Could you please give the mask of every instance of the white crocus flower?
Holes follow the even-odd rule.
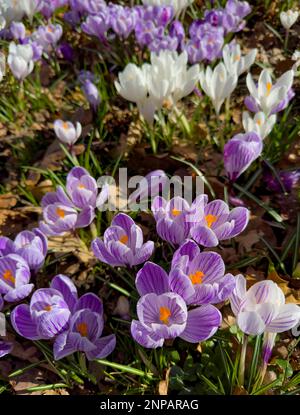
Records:
[[[4,76],[5,76],[6,68],[6,59],[4,54],[0,52],[0,82],[2,81]]]
[[[257,49],[252,49],[246,56],[242,56],[240,45],[236,44],[237,45],[230,45],[226,44],[223,49],[223,56],[224,64],[229,74],[234,73],[238,76],[247,71],[251,67],[255,60],[257,53]]]
[[[280,13],[280,19],[281,23],[286,30],[289,30],[294,24],[297,20],[299,15],[299,12],[298,11],[288,10],[289,11],[285,12],[284,11]]]
[[[31,21],[34,15],[34,14],[40,10],[42,6],[42,2],[41,2],[38,0],[22,0],[22,6],[24,12]]]
[[[292,69],[294,72],[295,77],[298,70],[298,68],[300,65],[300,52],[299,50],[295,50],[293,54],[292,59],[294,61],[296,61],[292,68]]]
[[[216,113],[219,114],[222,105],[226,98],[230,97],[231,94],[237,85],[238,78],[235,73],[229,74],[223,62],[221,62],[212,70],[209,66],[204,70],[200,71],[200,82],[201,86],[204,91],[211,99],[215,109]]]
[[[270,74],[268,70],[264,69],[259,76],[258,85],[256,85],[250,73],[247,76],[246,80],[248,89],[251,95],[257,104],[265,114],[267,116],[271,113],[282,100],[286,98],[288,92],[292,86],[294,74],[294,70],[290,70],[284,73],[277,81],[273,86],[272,80]]]
[[[14,76],[19,80],[23,80],[32,72],[34,67],[32,46],[30,44],[24,45],[17,45],[13,42],[11,42],[9,48],[9,53],[7,61],[10,68]]]
[[[77,140],[78,140],[81,135],[82,131],[82,127],[80,123],[78,121],[75,126],[72,122],[67,121],[67,122],[60,120],[56,120],[54,123],[54,130],[56,135],[61,142],[68,145],[69,146],[73,146]]]
[[[178,101],[192,92],[197,82],[199,75],[199,66],[195,65],[188,69],[187,66],[188,57],[186,51],[179,55],[177,52],[165,51],[161,51],[158,55],[151,53],[151,64],[145,64],[140,68],[133,64],[128,64],[124,70],[119,75],[119,79],[114,83],[119,94],[126,99],[136,103],[141,114],[150,124],[153,122],[155,111],[161,110],[164,106],[168,108],[174,107]]]
[[[268,117],[267,118],[263,112],[259,112],[255,114],[254,118],[253,119],[249,113],[250,112],[245,111],[243,114],[242,122],[246,133],[250,132],[254,132],[256,133],[263,139],[270,134],[276,122],[276,115],[272,115]]]
[[[0,0],[0,14],[5,20],[7,25],[13,21],[20,21],[23,17],[25,12],[23,7],[24,3],[24,0],[20,1],[21,0]]]
[[[172,6],[174,10],[175,15],[177,15],[183,10],[193,3],[194,0],[142,0],[143,5],[160,6]]]

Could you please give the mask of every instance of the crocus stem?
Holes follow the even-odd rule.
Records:
[[[97,238],[98,235],[97,228],[94,222],[93,221],[90,225],[90,229],[93,239]]]
[[[287,50],[289,37],[289,29],[287,29],[286,32],[284,43],[284,50]]]
[[[153,153],[156,154],[157,152],[157,144],[156,144],[154,128],[153,126],[150,126],[149,131],[151,144]]]
[[[230,102],[231,96],[228,96],[225,102],[225,109],[226,121],[229,121],[230,119]]]
[[[239,376],[238,374],[239,385],[242,386],[244,385],[245,371],[245,361],[247,348],[248,340],[248,336],[244,334],[243,338],[243,342],[242,344],[240,360],[239,369]]]

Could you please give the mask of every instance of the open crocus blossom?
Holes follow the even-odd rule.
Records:
[[[138,273],[136,279],[136,283],[137,289],[141,297],[137,304],[137,310],[138,320],[133,320],[131,326],[131,332],[134,339],[145,348],[153,348],[162,347],[165,339],[172,339],[179,337],[191,343],[197,343],[207,339],[215,333],[221,323],[221,312],[211,304],[202,306],[189,310],[185,301],[180,295],[171,291],[169,284],[169,278],[166,272],[159,266],[148,261]]]
[[[246,171],[253,161],[257,159],[260,155],[262,151],[263,147],[263,143],[261,138],[254,132],[250,132],[245,134],[239,134],[235,136],[226,143],[224,147],[224,166],[228,176],[231,181],[235,181],[244,171]]]
[[[199,244],[205,247],[214,247],[218,245],[219,241],[230,239],[240,234],[247,226],[249,219],[249,209],[242,207],[237,207],[231,210],[225,202],[221,200],[216,200],[208,202],[208,195],[201,195],[196,198],[191,207],[192,214],[191,218],[195,217],[195,207],[202,206],[202,209],[196,209],[196,214],[198,215],[198,219],[191,226],[190,236]]]
[[[3,357],[11,352],[13,346],[12,343],[5,341],[0,339],[0,358]],[[3,337],[6,335],[6,321],[4,313],[0,313],[0,336]],[[4,303],[2,298],[0,295],[0,312],[3,308]]]
[[[4,237],[0,237],[0,257],[9,254],[13,253],[18,255],[22,257],[27,263],[30,269],[35,272],[39,270],[42,266],[46,257],[48,248],[47,239],[45,235],[37,228],[36,228],[31,231],[23,231],[18,234],[13,242],[8,238]]]
[[[174,9],[174,13],[177,15],[183,10],[193,3],[194,0],[142,0],[142,3],[146,5],[157,6],[170,6]]]
[[[171,290],[183,297],[187,304],[199,305],[204,304],[212,304],[219,303],[226,300],[232,292],[235,286],[235,278],[230,274],[224,275],[225,271],[225,266],[221,256],[217,253],[213,252],[201,252],[197,244],[191,240],[187,240],[178,248],[173,257],[171,270],[169,278]]]
[[[229,74],[235,73],[238,76],[247,71],[251,67],[255,60],[257,53],[257,49],[252,49],[246,56],[242,56],[240,45],[238,44],[230,45],[228,44],[223,47],[223,58],[225,66]]]
[[[299,323],[300,316],[300,307],[295,304],[285,304],[285,298],[283,292],[276,283],[270,280],[261,281],[256,283],[247,290],[246,287],[246,278],[242,275],[236,276],[236,286],[230,298],[231,307],[237,319],[237,323],[240,329],[245,333],[251,335],[259,335],[263,333],[280,333],[289,330]]]
[[[153,201],[151,208],[153,214],[156,221],[156,229],[158,234],[162,239],[167,241],[174,245],[177,245],[181,243],[188,237],[190,229],[190,224],[187,220],[187,215],[190,214],[190,206],[182,197],[175,197],[167,202],[163,197],[157,196]]]
[[[31,44],[21,45],[17,45],[13,42],[11,42],[9,48],[9,53],[8,57],[7,62],[12,72],[16,79],[22,81],[32,72],[34,67],[33,56],[33,50]]]
[[[149,199],[153,200],[159,193],[163,192],[164,189],[168,180],[166,173],[162,170],[154,170],[146,175],[145,177],[140,180],[138,188],[133,192],[130,195],[128,199],[128,203],[130,207],[134,208],[134,205],[137,204],[142,207],[143,203],[147,209],[148,205],[148,201]]]
[[[21,256],[14,254],[8,254],[0,258],[0,294],[4,295],[4,300],[8,302],[16,302],[21,300],[27,297],[31,292],[33,288],[33,284],[29,284],[30,278],[30,270],[27,263]]]
[[[245,128],[246,133],[250,132],[254,132],[262,139],[266,138],[269,135],[273,128],[276,122],[276,115],[274,114],[267,117],[265,115],[263,112],[259,112],[254,115],[253,119],[249,113],[250,112],[245,111],[244,110],[242,119],[244,130]]]
[[[61,142],[68,145],[69,147],[73,146],[80,137],[82,132],[82,127],[80,123],[78,121],[75,126],[73,123],[68,121],[56,120],[54,123],[54,130],[56,135]]]
[[[143,244],[143,234],[141,228],[127,215],[123,213],[118,213],[113,219],[110,227],[108,227],[104,233],[103,240],[96,238],[92,243],[92,249],[94,254],[99,260],[112,266],[129,266],[131,267],[143,263],[150,258],[154,249],[154,245],[153,241],[149,241]]]
[[[221,62],[212,70],[209,66],[204,70],[200,70],[200,83],[202,88],[206,94],[211,100],[215,109],[216,113],[219,114],[222,105],[226,98],[230,97],[231,94],[237,85],[238,78],[236,72],[228,73],[225,66],[223,62]]]
[[[271,113],[278,112],[278,107],[281,103],[287,99],[293,83],[294,71],[290,70],[286,72],[279,78],[275,84],[273,84],[272,79],[268,70],[264,69],[260,74],[257,87],[253,80],[252,75],[249,73],[246,80],[248,89],[254,102],[251,106],[255,108],[255,104],[260,111],[263,111],[266,116],[270,115]]]
[[[299,15],[299,12],[297,11],[289,10],[286,12],[282,11],[280,14],[280,20],[283,27],[287,30],[289,30],[294,24],[297,20]]]

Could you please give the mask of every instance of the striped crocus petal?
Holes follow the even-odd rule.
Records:
[[[139,294],[142,296],[149,293],[163,294],[169,291],[169,287],[168,274],[158,265],[151,262],[148,262],[138,271],[135,283]]]
[[[285,304],[280,307],[276,317],[267,325],[266,330],[272,333],[280,333],[289,330],[294,327],[299,323],[300,319],[300,307],[295,304]]]
[[[237,318],[237,323],[240,329],[245,333],[251,335],[258,335],[262,334],[265,330],[266,327],[264,322],[260,315],[257,312],[253,311],[243,311],[238,313]]]
[[[138,321],[137,320],[133,320],[131,324],[131,333],[134,340],[142,346],[146,348],[155,348],[162,347],[164,342],[164,338],[156,334],[149,328],[143,325]]]

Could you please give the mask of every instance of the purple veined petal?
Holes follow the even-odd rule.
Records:
[[[131,324],[131,334],[134,340],[142,346],[146,348],[155,348],[162,347],[164,342],[164,338],[160,337],[148,328],[142,325],[139,321],[135,320],[133,320]]]
[[[205,219],[207,223],[207,226],[213,230],[217,228],[224,223],[227,219],[229,213],[229,209],[227,204],[224,201],[220,200],[215,200],[213,201],[208,203],[204,209]]]
[[[246,278],[241,274],[240,274],[235,277],[235,287],[230,297],[230,304],[233,312],[235,316],[239,313],[241,306],[246,295],[246,290],[247,292],[246,285]]]
[[[173,221],[168,218],[162,218],[158,220],[156,228],[158,234],[162,239],[171,243],[175,245],[179,245],[181,243],[186,239],[187,235],[187,233],[185,229],[184,223],[180,224],[177,223]]]
[[[55,309],[41,314],[37,320],[37,330],[40,335],[45,339],[49,339],[54,337],[59,334],[64,330],[68,328],[68,325],[71,313],[68,309],[63,309],[59,310]]]
[[[29,306],[24,304],[22,304],[15,307],[11,313],[11,317],[10,315],[12,325],[15,331],[21,336],[31,340],[39,340],[43,338],[38,334],[36,324],[34,320],[32,319]]]
[[[31,270],[35,271],[39,270],[42,266],[44,262],[45,258],[41,250],[28,246],[30,247],[21,248],[17,250],[17,254],[21,256],[27,263],[29,266]]]
[[[59,274],[53,278],[51,282],[50,287],[60,292],[69,308],[72,312],[78,298],[77,289],[75,285],[71,279],[65,275]]]
[[[101,359],[105,358],[112,353],[116,346],[116,336],[113,334],[101,338],[95,341],[94,344],[96,347],[95,349],[88,352],[86,352],[86,355],[88,360]]]
[[[102,189],[97,197],[96,202],[96,207],[101,210],[101,209],[106,202],[108,201],[109,197],[109,186],[110,185],[106,184],[102,187]]]
[[[110,252],[109,253],[104,243],[100,238],[96,238],[96,239],[92,241],[91,247],[94,254],[97,259],[112,266],[122,266],[123,262],[118,261],[115,257],[112,256]]]
[[[278,306],[274,305],[276,304],[268,303],[264,303],[260,305],[256,310],[260,316],[266,326],[271,323],[278,314]]]
[[[191,304],[190,300],[193,296],[195,293],[195,289],[190,279],[180,268],[174,268],[173,270],[172,268],[169,277],[169,282],[171,291],[176,293],[179,295],[185,300],[187,304]]]
[[[208,202],[208,197],[206,194],[202,194],[198,196],[197,196],[193,202],[190,209],[191,215],[193,218],[192,223],[193,221],[197,222],[202,219],[203,219],[205,212],[205,207],[207,206]]]
[[[138,250],[142,247],[143,243],[143,234],[142,229],[137,225],[135,224],[131,226],[128,236],[128,240],[127,244],[134,252]]]
[[[26,284],[24,285],[19,287],[11,290],[5,295],[4,296],[4,300],[8,302],[17,302],[22,300],[28,296],[32,291],[34,287],[34,284]]]
[[[74,312],[83,309],[88,309],[102,316],[103,314],[103,304],[101,300],[96,294],[92,293],[87,293],[82,296],[81,296],[77,302],[75,307]]]
[[[264,280],[266,281],[261,281],[251,286],[247,293],[247,300],[256,304],[262,304],[268,302],[275,304],[278,306],[285,304],[285,298],[282,290],[278,286],[277,284],[269,280]]]
[[[283,304],[280,308],[276,317],[267,325],[266,330],[271,333],[280,333],[289,330],[294,327],[299,323],[300,319],[300,307],[295,304]]]
[[[193,240],[189,239],[185,241],[184,241],[180,246],[175,252],[173,256],[171,267],[172,268],[178,267],[182,261],[182,257],[186,257],[186,261],[188,262],[200,254],[200,248]]]
[[[249,111],[256,113],[260,111],[260,108],[253,97],[251,96],[247,96],[246,98],[245,96],[244,103],[245,105]]]
[[[142,296],[149,293],[163,294],[164,293],[169,292],[169,283],[168,278],[169,280],[168,274],[158,265],[151,262],[147,262],[143,267],[143,268],[138,271],[135,283],[138,293]]]
[[[224,275],[224,276],[218,284],[218,291],[217,298],[212,301],[213,304],[216,303],[222,302],[226,300],[230,297],[234,290],[236,286],[236,280],[234,276],[229,273]]]
[[[125,240],[126,242],[127,243],[129,239],[129,235],[126,233],[124,229],[119,226],[111,225],[105,230],[103,238],[104,243],[107,247],[111,241],[116,241],[114,242]]]
[[[75,228],[83,228],[89,226],[93,220],[94,220],[95,216],[94,208],[91,206],[86,206],[88,207],[83,208],[81,212],[79,213],[75,226]]]
[[[74,206],[70,199],[69,198],[66,194],[62,186],[58,186],[56,189],[56,192],[59,203],[60,203],[70,208],[74,208]]]
[[[76,348],[75,348],[73,343],[70,339],[69,336],[69,332],[64,332],[62,333],[56,337],[53,348],[54,360],[59,360],[76,352]]]
[[[5,256],[9,254],[17,252],[13,241],[6,237],[0,237],[0,256]]]
[[[235,207],[230,213],[227,220],[230,221],[234,221],[234,228],[230,236],[230,238],[234,237],[243,232],[247,225],[248,225],[249,219],[249,211],[247,208],[241,207]]]
[[[160,196],[156,196],[158,197],[155,197],[152,203],[151,208],[153,215],[157,222],[162,216],[163,218],[164,214],[167,204],[166,200]]]
[[[80,309],[73,315],[70,321],[70,327],[69,331],[74,335],[74,342],[76,342],[76,346],[77,350],[85,351],[89,351],[95,349],[94,343],[101,335],[103,330],[104,324],[103,315],[94,312],[89,309]]]
[[[191,229],[190,233],[191,237],[199,244],[205,247],[216,247],[219,243],[218,239],[213,230],[205,226],[200,225],[196,225]]]
[[[183,339],[191,343],[196,343],[207,339],[214,335],[214,334],[218,329],[221,324],[222,316],[219,310],[215,307],[211,305],[207,305],[198,307],[188,312],[187,323],[184,332],[179,336]]]
[[[56,229],[58,228],[53,229],[53,226],[50,225],[43,221],[40,221],[39,224],[39,229],[48,236],[55,236],[60,235],[63,233],[59,230]]]
[[[134,266],[143,263],[149,259],[153,253],[154,249],[154,242],[152,241],[148,241],[135,253],[133,257],[132,266]]]
[[[220,280],[224,276],[225,270],[225,265],[222,258],[218,253],[212,252],[203,252],[199,254],[195,263],[196,267],[196,271],[200,271],[203,275],[203,283],[212,283]]]
[[[266,327],[264,322],[258,313],[254,311],[243,311],[238,313],[237,318],[237,323],[240,329],[245,333],[251,335],[259,335],[263,333],[265,331]]]
[[[59,199],[56,192],[50,192],[43,196],[43,197],[41,201],[41,205],[43,209],[44,208],[49,205],[56,204],[54,203],[59,203]]]
[[[134,220],[129,216],[123,213],[118,213],[113,219],[111,225],[114,226],[118,226],[124,230],[127,236],[129,236],[131,231],[131,227],[136,224],[135,223]]]
[[[118,242],[111,242],[109,245],[109,252],[110,250],[112,256],[115,257],[116,261],[119,261],[121,264],[126,265],[132,266],[133,264],[133,253],[131,249],[128,246],[121,242],[117,241]]]
[[[33,314],[40,311],[44,310],[45,306],[49,305],[53,306],[54,304],[59,305],[60,308],[68,308],[66,302],[65,302],[61,293],[55,289],[51,288],[42,288],[35,291],[32,296],[30,303],[31,311]]]
[[[2,310],[4,305],[4,301],[1,295],[0,296],[0,312]]]
[[[231,222],[226,222],[222,224],[222,225],[215,229],[214,230],[215,235],[216,235],[219,240],[225,240],[230,238],[234,231],[234,223],[233,221]]]
[[[43,255],[47,256],[46,255],[48,250],[48,241],[46,236],[39,228],[35,228],[31,231],[38,237],[39,237],[42,245],[42,249]]]
[[[203,284],[198,284],[194,285],[195,289],[195,291],[194,295],[190,298],[189,303],[189,304],[198,305],[202,305],[209,304],[218,303],[217,298],[218,300],[219,284],[217,283],[209,284],[201,283]]]
[[[272,350],[274,346],[276,337],[276,333],[271,333],[265,332],[264,334],[262,350],[262,358],[264,363],[267,364],[269,361],[272,354]]]
[[[0,341],[0,358],[1,358],[8,354],[12,351],[13,347],[13,343],[8,342],[4,341]]]

